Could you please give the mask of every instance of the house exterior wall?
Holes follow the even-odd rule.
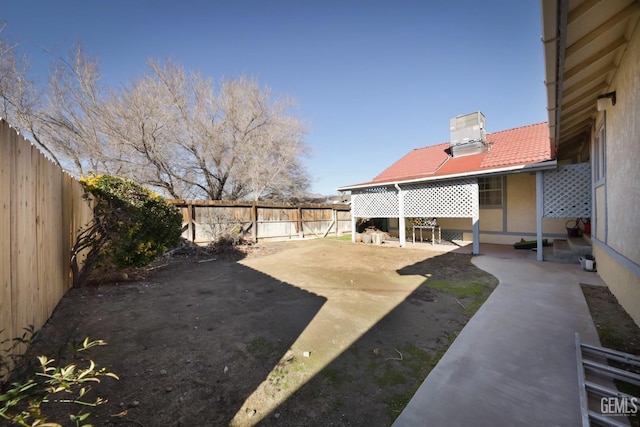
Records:
[[[480,243],[504,244],[510,245],[522,239],[531,240],[536,239],[536,175],[529,173],[505,175],[504,185],[503,208],[479,208]],[[438,217],[438,223],[443,231],[450,231],[462,233],[463,239],[469,241],[473,240],[473,224],[471,218],[464,218]],[[543,218],[543,237],[550,240],[566,237],[566,226],[567,218]],[[399,236],[399,223],[398,218],[389,217],[389,234],[395,237]],[[411,235],[411,225],[407,222],[407,236]],[[381,194],[374,193],[374,197],[381,197]]]
[[[470,218],[438,218],[438,223],[442,229],[451,230],[471,230],[472,226],[472,222]],[[480,221],[482,224],[482,213],[480,213]]]
[[[507,231],[512,232],[521,232],[536,233],[536,185],[535,174],[520,174],[508,176],[507,195]]]
[[[617,103],[599,114],[598,121],[605,120],[605,179],[603,185],[594,188],[596,195],[596,234],[594,238],[594,252],[599,273],[623,307],[630,313],[636,323],[640,325],[640,234],[640,224],[637,217],[637,210],[640,205],[640,168],[637,163],[640,158],[640,67],[640,30],[637,26],[631,37],[626,53],[620,63],[614,79],[608,90],[616,90]]]
[[[486,232],[488,231],[499,232],[503,231],[503,220],[506,213],[501,209],[480,209],[480,230]]]
[[[593,249],[593,254],[596,260],[596,267],[599,275],[605,282],[622,307],[627,311],[636,324],[640,325],[640,277],[636,268],[629,266],[627,262],[621,262],[619,256],[612,256],[609,251],[595,243]]]
[[[399,237],[399,219],[397,218],[389,218],[388,221],[388,228],[389,228],[388,232],[391,236],[395,237]]]
[[[504,203],[502,208],[480,208],[480,243],[511,244],[523,238],[530,241],[536,238],[536,181],[535,174],[523,173],[507,175],[504,197]],[[565,226],[567,219],[559,218],[543,218],[543,236],[550,240],[566,236],[566,230]],[[438,221],[443,230],[450,230],[463,231],[464,240],[472,239],[471,221],[467,219],[447,218],[439,218]]]

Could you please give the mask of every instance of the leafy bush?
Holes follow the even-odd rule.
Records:
[[[9,383],[0,385],[0,421],[4,420],[15,426],[41,426],[58,427],[62,424],[47,421],[47,413],[51,404],[74,404],[80,408],[77,413],[68,415],[70,420],[77,426],[89,426],[84,423],[91,414],[84,410],[88,407],[94,407],[107,401],[99,397],[89,397],[93,384],[100,383],[100,377],[111,377],[118,380],[118,376],[104,368],[97,368],[93,360],[82,360],[84,367],[79,362],[60,367],[54,366],[55,361],[44,356],[38,357],[39,367],[37,372],[27,373],[22,372],[18,375],[11,375],[14,379]],[[77,353],[88,352],[91,348],[107,344],[100,340],[92,341],[87,338],[73,350]],[[0,354],[3,363],[7,363],[5,358],[13,356],[9,354]],[[17,342],[23,341],[24,335],[22,339],[13,339]]]
[[[72,252],[72,267],[74,275],[74,286],[81,286],[86,282],[87,274],[99,263],[119,268],[136,267],[146,265],[169,248],[177,244],[181,233],[182,217],[177,209],[160,196],[128,179],[107,175],[91,175],[80,180],[85,190],[85,198],[93,203],[93,220],[79,235]],[[79,258],[85,254],[84,264]]]

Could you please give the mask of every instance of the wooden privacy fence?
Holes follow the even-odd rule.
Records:
[[[70,262],[70,252],[78,230],[90,220],[92,215],[91,209],[82,197],[83,191],[79,183],[47,158],[25,138],[17,133],[4,119],[0,119],[0,342],[22,335],[22,329],[30,325],[38,329],[45,323],[64,294],[71,287]],[[0,352],[8,347],[8,342],[0,347]]]
[[[221,232],[239,233],[244,237],[254,240],[298,239],[306,237],[325,237],[329,235],[337,236],[351,232],[351,221],[350,206],[342,204],[281,204],[261,202],[200,201],[172,200],[171,202],[180,208],[183,216],[183,237],[192,242],[201,243],[210,242]]]

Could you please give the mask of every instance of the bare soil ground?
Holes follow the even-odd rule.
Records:
[[[582,283],[582,289],[599,336],[602,346],[640,356],[640,328],[620,305],[615,297],[607,287],[586,285]],[[640,387],[616,381],[616,385],[619,390],[637,397],[640,397]],[[629,420],[630,426],[640,427],[640,414],[636,413]],[[628,370],[630,366],[618,366]],[[640,373],[640,369],[635,368],[635,372]],[[615,367],[615,362],[608,362]]]
[[[95,390],[109,402],[90,410],[93,425],[184,426],[311,426],[387,426],[392,423],[456,335],[497,284],[497,279],[470,264],[471,255],[358,244],[335,239],[259,244],[246,254],[181,256],[162,260],[142,280],[68,291],[30,349],[31,355],[46,354],[64,364],[72,362],[66,344],[81,341],[86,337],[105,340],[109,345],[93,349],[91,358],[120,376],[119,381],[106,378]],[[54,421],[64,422],[64,407],[57,406]]]

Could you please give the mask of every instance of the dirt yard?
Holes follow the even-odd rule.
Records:
[[[164,259],[143,280],[69,291],[32,346],[32,354],[45,354],[65,364],[71,362],[66,344],[89,337],[106,341],[109,345],[94,349],[91,358],[120,376],[119,382],[106,377],[96,390],[109,403],[90,409],[94,425],[181,426],[309,426],[390,426],[458,332],[495,287],[498,280],[470,264],[471,255],[385,247],[326,239],[272,243],[256,246],[243,259],[205,254]]]
[[[582,289],[599,336],[602,346],[640,356],[640,328],[620,305],[614,295],[605,287],[582,284]],[[640,387],[619,381],[615,381],[618,390],[634,396],[640,396]],[[640,413],[634,413],[628,420],[631,427],[640,427]],[[640,375],[640,369],[610,361],[612,366],[630,370]]]

